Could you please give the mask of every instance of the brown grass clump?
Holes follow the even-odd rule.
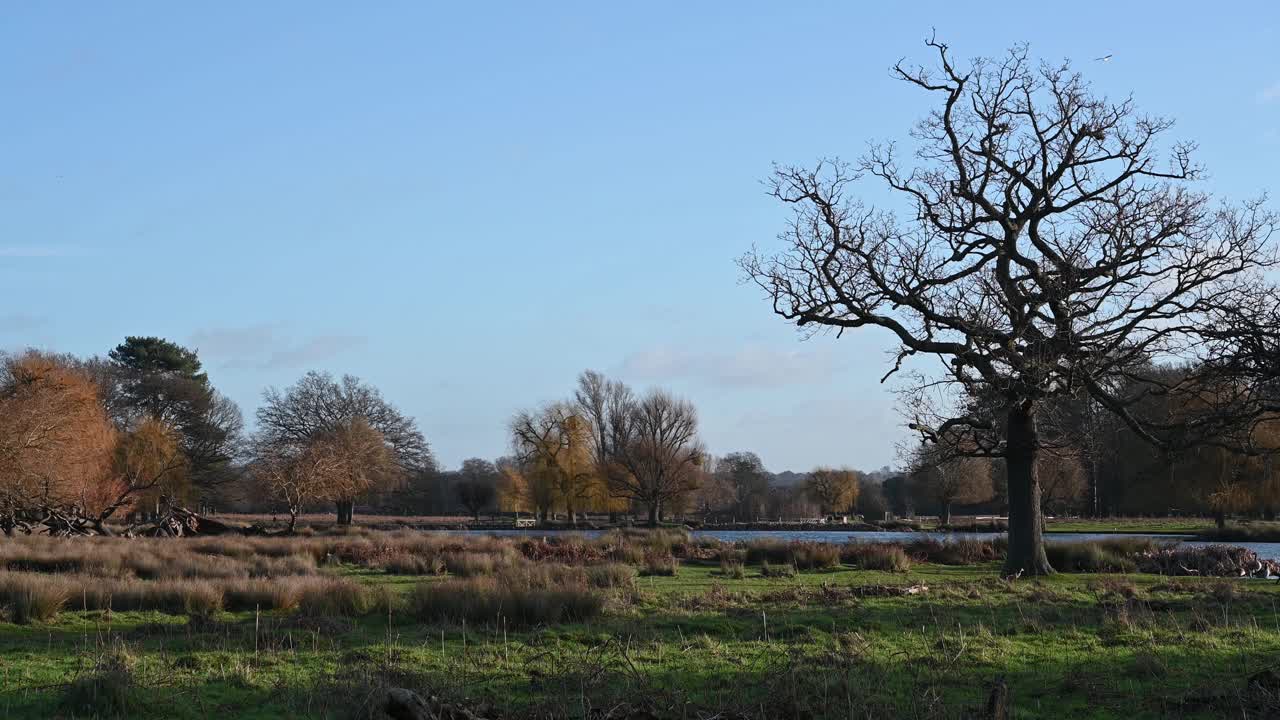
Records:
[[[407,602],[407,611],[417,619],[428,622],[449,621],[465,621],[481,624],[507,623],[520,626],[582,621],[598,615],[604,607],[604,595],[581,582],[552,586],[546,585],[547,577],[526,576],[523,583],[517,578],[478,577],[419,583],[410,593]]]
[[[300,612],[309,616],[325,616],[354,617],[368,614],[375,606],[375,596],[370,587],[354,581],[343,579],[336,579],[318,583],[310,583],[302,589],[299,605]]]
[[[809,570],[835,568],[840,564],[840,552],[838,547],[832,544],[808,542],[794,543],[790,546],[791,562],[798,570]]]
[[[906,572],[910,570],[912,564],[909,556],[901,546],[892,544],[867,543],[863,544],[848,544],[842,550],[842,558],[845,563],[865,570],[877,570],[893,572]]]
[[[441,556],[444,566],[449,574],[461,577],[471,577],[492,575],[499,565],[498,558],[491,554],[476,552],[449,552]]]
[[[444,559],[438,555],[429,556],[403,551],[391,554],[383,562],[383,566],[388,573],[402,575],[444,575],[447,569]]]
[[[590,566],[586,568],[586,576],[590,585],[597,588],[630,588],[634,586],[637,570],[632,566],[620,563],[608,563],[602,565]]]
[[[17,624],[28,624],[34,622],[46,622],[56,617],[71,597],[72,585],[63,578],[54,576],[43,576],[32,573],[5,573],[0,574],[0,608],[6,612],[10,620]]]
[[[720,574],[725,577],[733,579],[741,579],[745,578],[745,569],[743,561],[726,557],[722,557],[720,561]]]
[[[674,556],[651,548],[645,555],[643,565],[640,570],[640,574],[646,576],[676,576],[678,572],[679,562]]]

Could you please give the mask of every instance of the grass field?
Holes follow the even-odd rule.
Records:
[[[1018,718],[1262,717],[1279,707],[1272,683],[1248,681],[1280,659],[1280,587],[1270,582],[1129,575],[1061,574],[1037,581],[1003,581],[991,560],[959,566],[917,562],[903,573],[838,566],[763,577],[761,564],[736,565],[690,558],[671,576],[624,576],[611,588],[589,591],[603,603],[588,619],[529,623],[496,615],[489,621],[426,618],[437,606],[422,603],[423,589],[484,580],[484,568],[457,566],[471,579],[389,572],[376,563],[343,561],[316,566],[319,579],[349,580],[370,591],[371,602],[265,611],[76,610],[77,596],[66,597],[63,609],[44,622],[0,623],[0,717],[274,718],[361,717],[365,702],[384,686],[402,686],[463,703],[486,717],[911,717],[974,717],[997,677],[1007,681]]]

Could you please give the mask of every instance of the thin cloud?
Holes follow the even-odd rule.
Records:
[[[69,257],[78,254],[77,250],[73,248],[52,246],[5,246],[0,248],[0,257],[11,258],[52,258]]]
[[[830,350],[786,350],[758,345],[748,345],[729,352],[703,352],[669,346],[660,346],[633,353],[623,360],[621,371],[625,376],[652,382],[686,379],[722,387],[745,388],[768,388],[824,381],[844,367]]]
[[[300,339],[289,336],[281,323],[262,323],[248,326],[205,329],[192,335],[190,341],[204,357],[219,361],[221,367],[226,369],[247,368],[265,370],[285,369],[307,367],[363,345],[367,340],[362,336],[339,334],[325,334]]]
[[[202,355],[222,357],[240,357],[247,355],[260,353],[264,348],[269,348],[281,340],[276,336],[281,328],[279,324],[264,323],[240,328],[217,328],[200,331],[191,336],[191,343]]]
[[[44,317],[23,313],[11,313],[0,315],[0,332],[10,333],[11,332],[26,332],[40,328],[48,324],[48,319]]]
[[[296,347],[274,352],[268,360],[261,365],[262,369],[296,368],[311,365],[365,344],[365,337],[349,335],[325,335],[313,338]]]
[[[1257,95],[1259,101],[1266,103],[1280,101],[1280,82],[1277,82],[1259,91]]]

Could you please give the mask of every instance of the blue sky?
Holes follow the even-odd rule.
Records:
[[[214,382],[251,414],[265,385],[286,385],[310,368],[361,375],[416,418],[444,464],[507,452],[506,421],[515,410],[566,395],[580,369],[595,368],[640,386],[667,385],[699,405],[705,441],[714,453],[754,449],[774,471],[836,462],[869,469],[893,462],[901,428],[890,389],[881,385],[889,339],[875,330],[801,340],[740,277],[733,260],[754,244],[769,247],[786,216],[759,184],[774,162],[806,164],[825,154],[856,158],[869,140],[899,137],[928,107],[925,97],[888,77],[898,58],[929,60],[921,42],[933,26],[960,58],[999,52],[1021,40],[1046,60],[1069,58],[1107,95],[1133,94],[1142,110],[1177,118],[1177,135],[1198,141],[1213,191],[1237,200],[1280,188],[1280,6],[1272,2],[1139,4],[1083,1],[1068,4],[972,3],[428,3],[422,2],[6,3],[0,16],[0,348],[35,346],[83,354],[104,353],[127,334],[155,334],[198,347]]]

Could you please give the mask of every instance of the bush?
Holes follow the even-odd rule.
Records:
[[[851,543],[843,547],[842,556],[845,563],[866,570],[876,570],[894,572],[906,572],[910,570],[912,564],[909,556],[901,546],[892,544],[866,543]]]

